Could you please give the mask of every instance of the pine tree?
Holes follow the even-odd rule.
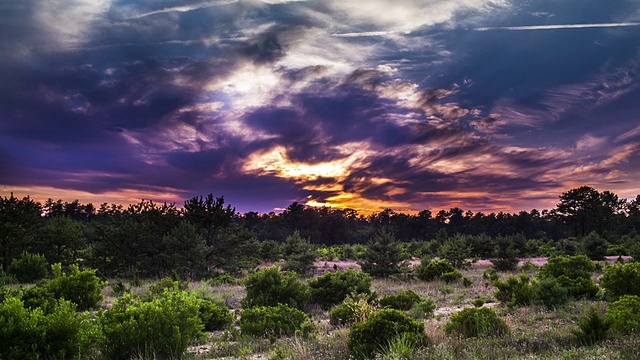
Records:
[[[404,252],[399,243],[397,243],[393,234],[384,229],[374,234],[368,245],[363,259],[360,264],[363,271],[375,277],[387,277],[401,272],[405,264],[403,262],[409,258]]]

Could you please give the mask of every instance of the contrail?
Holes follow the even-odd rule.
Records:
[[[220,1],[212,1],[198,4],[181,6],[176,7],[166,8],[136,15],[126,19],[137,19],[153,15],[166,13],[177,12],[187,12],[211,7],[227,5],[232,4],[238,2],[238,0],[224,0]]]
[[[594,28],[626,27],[631,27],[640,26],[640,22],[628,22],[624,23],[601,23],[579,24],[569,24],[547,25],[521,26],[499,27],[484,27],[476,28],[473,30],[479,31],[502,30],[516,31],[537,30],[571,29]]]

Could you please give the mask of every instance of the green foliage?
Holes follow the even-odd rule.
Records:
[[[594,231],[590,233],[582,239],[582,245],[584,252],[590,259],[595,260],[604,260],[607,253],[608,245],[607,241],[600,236]]]
[[[624,295],[636,295],[640,296],[640,262],[632,262],[625,264],[617,264],[608,267],[600,280],[600,285],[604,288],[606,296],[614,300],[615,300]]]
[[[343,271],[327,272],[323,275],[309,281],[308,284],[310,291],[311,302],[318,304],[325,310],[330,308],[334,305],[341,303],[348,295],[353,293],[358,294],[370,294],[371,278],[369,274],[349,268]]]
[[[240,329],[243,334],[257,337],[282,336],[293,335],[297,333],[304,333],[310,331],[310,322],[307,316],[301,311],[279,303],[277,306],[259,306],[243,310],[241,314],[240,323]]]
[[[509,329],[504,320],[498,317],[494,310],[489,308],[484,307],[482,308],[468,308],[453,314],[449,323],[445,325],[445,332],[449,334],[456,334],[467,338],[474,337],[500,336],[508,333]]]
[[[92,343],[96,340],[93,336],[97,333],[93,324],[85,315],[76,315],[75,305],[67,301],[58,302],[49,314],[45,314],[41,308],[32,309],[26,308],[20,299],[13,297],[8,297],[0,303],[0,358],[5,360],[56,359],[81,359],[90,355]]]
[[[591,307],[586,315],[578,321],[578,329],[572,331],[575,336],[577,341],[580,344],[589,346],[604,341],[607,337],[607,333],[610,327],[610,323],[604,320],[606,319],[600,315],[596,307]]]
[[[581,277],[573,279],[570,278],[565,275],[563,275],[557,278],[558,284],[568,290],[568,295],[576,299],[584,298],[585,299],[594,299],[596,296],[599,290],[597,286],[591,278],[585,278]]]
[[[425,300],[424,298],[412,290],[404,290],[395,294],[391,294],[385,296],[379,300],[379,305],[384,308],[388,308],[406,311],[410,310],[415,304]]]
[[[209,285],[214,286],[226,284],[236,284],[240,281],[238,279],[228,274],[217,274],[217,275],[213,277],[208,281]]]
[[[416,277],[421,280],[426,281],[432,281],[440,278],[443,274],[452,272],[456,271],[455,267],[447,260],[432,260],[425,264],[422,260],[421,264],[414,269]]]
[[[365,300],[361,300],[357,301],[346,301],[343,303],[336,306],[329,312],[330,324],[335,325],[346,325],[364,321],[375,311],[373,306]]]
[[[8,268],[8,273],[14,275],[17,280],[22,283],[33,283],[46,277],[48,271],[49,265],[45,257],[39,254],[32,254],[24,251],[20,257],[21,258],[13,259]]]
[[[175,280],[169,277],[164,277],[156,283],[150,286],[149,287],[149,294],[153,297],[161,296],[163,294],[167,291],[172,292],[176,292],[188,289],[188,282],[184,281]]]
[[[403,312],[393,309],[383,309],[371,315],[366,321],[356,323],[350,328],[348,346],[353,356],[357,358],[371,358],[378,353],[394,339],[399,336],[405,336],[407,341],[417,348],[428,345],[430,341],[425,333],[423,324],[413,320],[406,316]]]
[[[608,310],[606,317],[606,321],[610,324],[612,330],[622,334],[629,334],[640,330],[640,297],[633,295],[622,295],[618,300],[610,304]]]
[[[550,276],[539,278],[534,282],[532,287],[533,291],[533,301],[534,303],[543,305],[549,309],[553,309],[565,304],[569,301],[569,292],[566,288],[559,284],[556,278]]]
[[[439,253],[441,258],[446,260],[454,267],[458,269],[466,268],[470,267],[471,263],[467,259],[471,257],[472,247],[469,243],[466,236],[457,233],[456,235],[447,239],[440,249]]]
[[[258,306],[276,306],[279,304],[284,304],[301,310],[305,307],[309,300],[309,291],[308,286],[299,281],[296,272],[280,272],[276,267],[272,267],[258,271],[245,280],[246,296],[241,303],[241,307],[248,308]]]
[[[526,305],[530,304],[533,298],[533,291],[529,276],[523,273],[516,277],[511,274],[505,282],[497,278],[492,284],[498,289],[494,295],[496,299],[510,306],[522,305]]]
[[[540,268],[540,276],[552,276],[558,278],[564,275],[571,279],[584,278],[589,279],[592,273],[596,270],[596,264],[584,255],[577,255],[575,256],[560,256],[551,258]]]
[[[58,300],[55,295],[46,285],[46,283],[42,284],[38,284],[37,286],[26,288],[21,291],[20,296],[23,302],[25,307],[32,309],[40,308],[46,313],[50,313],[57,304]]]
[[[494,257],[491,261],[496,270],[501,271],[511,271],[516,270],[519,260],[518,253],[514,248],[512,238],[500,236],[495,239],[495,245],[496,247],[493,255]]]
[[[314,264],[316,257],[316,253],[307,239],[301,237],[298,231],[296,231],[286,239],[283,248],[285,262],[282,267],[285,270],[293,271],[302,275],[309,275],[316,269]]]
[[[80,223],[72,219],[61,216],[57,216],[48,220],[45,225],[40,231],[36,245],[39,252],[43,253],[48,263],[60,263],[65,267],[75,262],[80,251],[86,247],[86,240]]]
[[[531,272],[539,270],[540,267],[532,262],[531,260],[527,260],[527,261],[523,263],[520,267],[520,271],[525,272]]]
[[[440,275],[440,280],[445,281],[443,282],[450,283],[455,282],[463,278],[462,273],[458,270],[456,268],[456,270],[449,272],[444,273]]]
[[[392,275],[400,273],[403,269],[404,265],[404,261],[408,258],[400,245],[396,240],[394,234],[382,229],[372,237],[367,247],[366,253],[360,263],[362,271],[367,273],[374,277],[388,277]]]
[[[203,326],[199,316],[199,305],[196,299],[184,292],[173,292],[165,291],[162,297],[155,298],[148,302],[136,301],[129,295],[120,298],[113,307],[103,313],[101,321],[104,338],[102,344],[102,352],[107,359],[130,359],[136,357],[147,356],[163,359],[176,359],[182,357],[191,341],[196,340],[201,333]]]
[[[220,306],[211,301],[204,299],[198,299],[197,301],[199,317],[204,325],[204,329],[207,331],[223,330],[233,323],[234,317],[232,312],[228,308]]]
[[[432,317],[437,307],[437,305],[432,298],[427,298],[418,302],[413,304],[413,306],[409,310],[409,314],[412,318],[420,320]]]
[[[45,285],[46,289],[53,294],[55,298],[63,298],[72,302],[78,306],[78,310],[82,311],[92,309],[98,307],[103,298],[101,291],[107,285],[107,281],[102,281],[95,275],[96,271],[92,269],[83,270],[81,271],[77,265],[70,265],[70,274],[68,275],[60,271],[60,264],[53,264],[52,269],[55,277]]]
[[[176,226],[171,229],[169,233],[163,236],[162,243],[164,250],[160,255],[166,269],[175,273],[183,278],[192,278],[206,273],[206,262],[207,250],[205,242],[195,226],[186,221],[182,221]]]

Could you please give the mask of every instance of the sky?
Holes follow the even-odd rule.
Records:
[[[223,197],[239,211],[278,212],[293,202],[371,212],[389,208],[399,212],[457,208],[486,212],[552,209],[561,193],[584,184],[634,199],[640,189],[640,0],[393,0],[188,0],[23,0],[0,2],[0,195],[29,195],[40,202],[48,198],[99,203],[138,203],[141,199],[182,204],[185,199],[210,193]]]

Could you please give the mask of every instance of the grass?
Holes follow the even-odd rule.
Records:
[[[432,298],[438,306],[434,316],[423,319],[426,332],[433,344],[425,349],[413,349],[405,339],[398,338],[388,344],[381,352],[380,359],[634,359],[640,358],[640,334],[615,338],[590,346],[581,346],[572,333],[582,316],[593,306],[601,308],[607,305],[601,301],[575,301],[552,310],[539,306],[525,306],[509,308],[497,302],[493,294],[496,290],[482,278],[483,267],[475,266],[461,273],[472,281],[472,285],[464,286],[461,281],[450,283],[440,281],[426,282],[402,279],[374,279],[371,289],[381,296],[411,289],[425,298]],[[194,360],[218,359],[348,359],[348,327],[330,325],[327,312],[316,306],[311,306],[306,309],[316,329],[310,336],[298,336],[268,339],[251,338],[240,334],[237,325],[228,330],[212,333],[205,342],[191,347],[191,353],[185,358]],[[508,335],[492,338],[466,339],[445,334],[443,329],[453,313],[467,307],[475,306],[492,307],[506,322],[511,331]],[[202,297],[225,305],[235,312],[240,312],[240,301],[245,295],[244,286],[236,284],[212,285],[206,281],[189,283],[189,290]],[[144,294],[153,283],[147,282],[136,286],[126,283],[132,294]],[[105,298],[103,306],[107,307],[116,300],[109,286],[104,291]],[[499,273],[500,278],[505,279],[513,273]],[[536,275],[537,269],[527,271],[532,276]]]

